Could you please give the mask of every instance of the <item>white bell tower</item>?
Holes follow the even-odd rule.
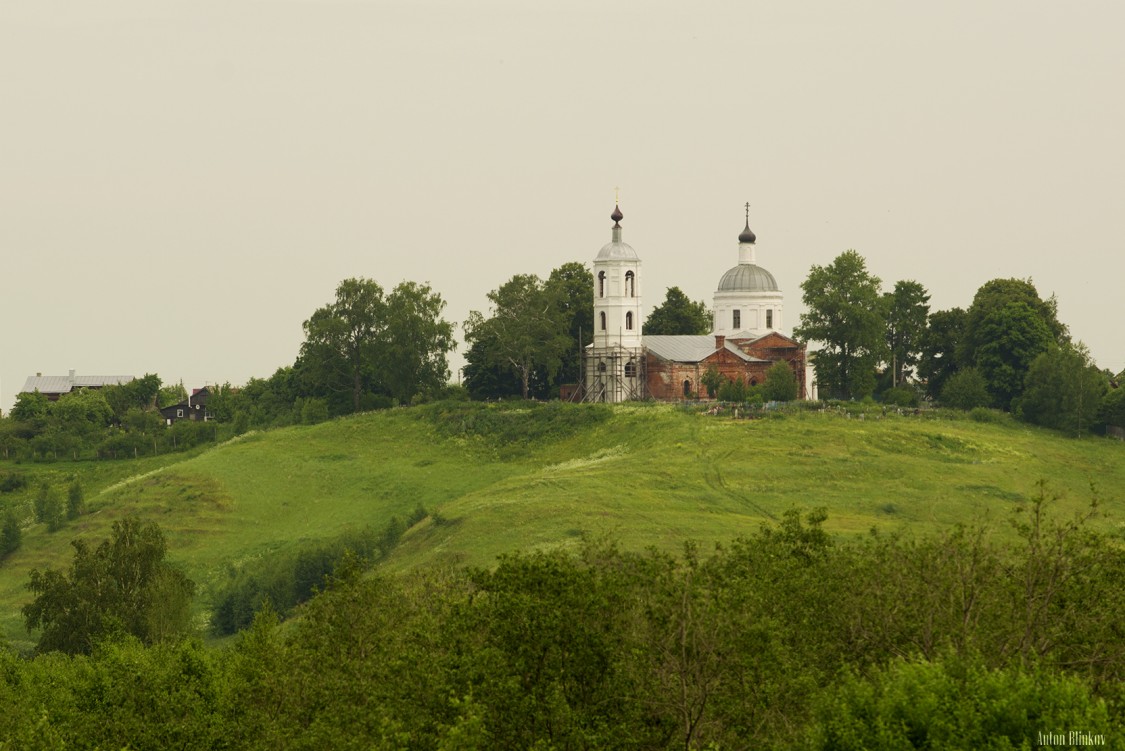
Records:
[[[585,380],[587,400],[613,402],[644,398],[644,374],[641,329],[642,321],[642,288],[640,274],[641,262],[633,248],[622,241],[621,210],[616,206],[610,218],[614,221],[611,242],[603,246],[593,262],[593,286],[594,330],[591,344],[587,349]]]

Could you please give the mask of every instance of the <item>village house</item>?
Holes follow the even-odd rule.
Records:
[[[33,393],[37,391],[47,397],[49,401],[57,401],[62,395],[67,394],[77,389],[97,389],[112,385],[122,385],[132,381],[136,378],[131,375],[99,376],[79,376],[72,368],[67,376],[44,376],[40,373],[28,377],[20,393]]]
[[[198,389],[192,389],[192,394],[185,400],[179,403],[165,407],[158,410],[169,426],[180,420],[203,421],[210,421],[213,417],[207,407],[210,396],[210,390],[206,387]]]

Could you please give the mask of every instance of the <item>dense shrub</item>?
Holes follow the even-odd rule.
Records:
[[[1102,423],[1119,427],[1125,427],[1125,386],[1110,390],[1103,398],[1098,415],[1098,418]]]
[[[957,372],[948,378],[941,392],[941,404],[945,406],[965,410],[970,410],[977,407],[986,407],[992,404],[993,398],[988,389],[988,382],[982,373],[974,368],[967,368]]]
[[[0,492],[8,493],[17,491],[26,488],[28,484],[28,480],[24,474],[19,472],[12,471],[0,474]]]
[[[68,489],[66,516],[68,520],[74,520],[85,511],[85,494],[83,486],[79,480],[75,478]]]
[[[916,389],[908,385],[900,385],[885,391],[881,394],[882,403],[893,406],[911,408],[919,406],[920,401],[919,396]]]
[[[1105,748],[1122,749],[1122,739],[1109,731],[1124,725],[1125,650],[1120,638],[1125,556],[1116,542],[1085,529],[1083,518],[1053,522],[1047,515],[1048,493],[1022,506],[1014,537],[1001,539],[965,528],[917,540],[876,534],[860,540],[832,538],[823,528],[824,513],[787,512],[777,523],[706,554],[687,544],[680,555],[623,552],[605,541],[588,541],[576,551],[550,550],[504,556],[487,570],[433,568],[407,575],[363,575],[364,564],[353,555],[340,558],[298,620],[279,630],[274,612],[263,609],[229,649],[206,651],[191,642],[144,649],[133,642],[104,642],[90,657],[22,660],[0,652],[0,738],[21,747],[247,749],[737,748],[770,749],[1028,748],[1050,744],[1037,734],[1075,731],[1104,736]],[[295,554],[290,580],[312,582],[326,567],[314,545]],[[369,545],[394,542],[410,520],[370,535]]]
[[[982,407],[975,407],[970,410],[969,415],[973,421],[983,423],[998,423],[1006,421],[1005,413],[998,410]]]
[[[244,567],[215,596],[211,627],[219,635],[232,634],[250,625],[265,603],[281,617],[285,617],[298,605],[309,600],[336,571],[341,562],[350,554],[366,567],[389,555],[408,528],[426,518],[428,512],[419,505],[405,523],[394,516],[379,533],[370,528],[343,535],[335,540],[307,544],[285,554],[274,556]]]
[[[786,362],[780,361],[771,366],[767,372],[765,380],[762,386],[762,396],[765,401],[790,402],[797,399],[800,391],[797,378],[791,367]]]
[[[962,751],[1014,749],[1056,745],[1070,747],[1070,743],[1040,742],[1040,734],[1066,735],[1071,729],[1110,740],[1110,747],[1123,748],[1119,738],[1115,740],[1105,702],[1092,697],[1087,685],[1075,677],[1035,668],[1025,669],[1018,666],[992,670],[979,659],[944,656],[936,660],[897,661],[865,678],[853,675],[819,701],[818,715],[808,748],[838,751],[890,751],[929,748]]]
[[[750,388],[745,381],[740,378],[734,379],[726,378],[718,389],[718,400],[725,402],[742,403],[747,401]]]
[[[1108,379],[1092,362],[1086,350],[1080,346],[1052,347],[1033,360],[1026,375],[1024,391],[1018,402],[1020,418],[1029,422],[1062,431],[1071,435],[1086,433],[1097,421],[1099,411],[1108,388]]]
[[[0,527],[0,560],[16,551],[20,547],[22,540],[22,531],[17,514],[14,510],[9,508],[4,512],[3,519],[3,523]]]
[[[310,398],[298,398],[296,408],[300,414],[302,423],[307,425],[326,421],[329,417],[329,409],[327,400],[319,398],[308,397]]]
[[[609,419],[613,413],[609,406],[597,404],[573,404],[555,401],[544,403],[521,401],[490,403],[459,401],[448,401],[418,406],[413,410],[413,414],[430,422],[438,433],[447,437],[473,437],[495,446],[525,446],[563,439]]]
[[[55,532],[63,526],[64,516],[64,508],[63,503],[56,489],[44,480],[40,485],[33,504],[36,521],[47,525],[48,531]]]
[[[61,651],[70,654],[87,654],[105,639],[125,635],[133,636],[150,645],[183,634],[189,622],[189,610],[195,587],[193,582],[165,561],[166,545],[161,529],[153,522],[143,523],[133,517],[114,522],[111,538],[94,547],[81,538],[71,542],[75,552],[71,565],[64,572],[50,568],[32,570],[28,588],[36,597],[22,609],[27,629],[39,631],[38,651]]]

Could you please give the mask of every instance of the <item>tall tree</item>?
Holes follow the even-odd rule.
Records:
[[[813,266],[802,287],[804,303],[807,309],[793,333],[799,338],[821,342],[824,346],[813,355],[819,385],[828,395],[838,398],[862,397],[871,393],[875,384],[874,369],[886,352],[884,334],[885,324],[879,292],[880,280],[868,272],[863,257],[853,249],[840,254],[829,266]]]
[[[447,353],[453,349],[453,325],[441,318],[445,301],[426,284],[402,282],[387,295],[379,284],[370,279],[354,278],[342,281],[336,291],[336,301],[315,311],[304,324],[306,338],[293,371],[301,386],[289,401],[290,407],[297,396],[323,396],[334,402],[346,394],[353,412],[371,405],[372,395],[383,394],[405,402],[418,393],[439,388],[448,377]]]
[[[922,340],[922,350],[918,368],[920,377],[925,380],[927,394],[933,398],[939,397],[947,380],[960,369],[957,354],[965,327],[966,313],[961,307],[943,311],[937,311],[930,314],[927,327]]]
[[[33,392],[23,392],[17,395],[15,403],[9,413],[11,419],[22,422],[40,421],[46,419],[50,403],[48,397],[37,390]]]
[[[799,394],[799,384],[791,366],[783,361],[778,361],[767,371],[761,394],[765,400],[784,402],[796,400]]]
[[[665,300],[651,311],[643,326],[643,333],[647,335],[705,335],[711,331],[712,317],[703,301],[694,302],[678,287],[667,288]]]
[[[22,538],[22,531],[19,518],[18,518],[14,509],[8,508],[5,512],[3,518],[3,525],[0,529],[0,560],[17,550],[20,546]]]
[[[371,279],[350,278],[342,281],[336,289],[336,301],[316,310],[303,325],[306,338],[301,348],[300,358],[307,371],[316,382],[331,392],[350,393],[353,411],[360,411],[362,394],[376,386],[376,367],[380,345],[386,330],[386,304],[381,286]]]
[[[1033,360],[1054,344],[1050,329],[1038,312],[1024,302],[1009,302],[1002,307],[990,310],[977,323],[976,336],[981,340],[974,350],[974,363],[984,376],[997,407],[1006,410],[1010,409],[1013,400],[1022,393],[1026,376]]]
[[[912,280],[896,282],[893,292],[883,294],[883,300],[886,318],[886,341],[891,369],[892,387],[898,385],[913,374],[913,369],[919,360],[927,324],[930,295],[920,283]]]
[[[985,377],[998,407],[1008,409],[1013,398],[1022,392],[1024,379],[1032,361],[1053,343],[1061,345],[1069,341],[1068,330],[1057,319],[1057,303],[1054,297],[1043,301],[1031,280],[1009,279],[993,279],[979,288],[966,315],[964,332],[957,353],[957,360],[962,367],[977,366]]]
[[[1125,387],[1119,386],[1108,391],[1103,398],[1099,408],[1098,419],[1105,424],[1125,429]]]
[[[492,304],[492,316],[486,319],[479,311],[472,311],[463,326],[470,351],[480,352],[483,365],[508,367],[519,378],[522,398],[528,398],[531,379],[537,368],[542,368],[549,379],[557,373],[569,344],[564,321],[553,290],[534,275],[517,275],[487,295]]]
[[[561,363],[552,385],[578,382],[581,378],[581,347],[592,340],[594,322],[591,274],[586,265],[578,262],[568,262],[553,270],[546,281],[546,285],[564,322],[569,344],[561,359]]]
[[[143,410],[155,409],[157,397],[161,387],[161,380],[157,374],[146,374],[142,377],[135,379],[127,383],[107,386],[100,390],[113,412],[116,419],[120,421],[130,409],[137,408]]]
[[[402,282],[391,291],[386,300],[386,341],[380,361],[383,382],[391,397],[408,404],[415,394],[433,392],[445,385],[449,377],[447,354],[454,348],[453,325],[440,317],[446,305],[441,295],[433,291],[428,284]]]
[[[71,542],[76,551],[68,573],[50,569],[32,571],[28,588],[36,598],[22,609],[28,629],[41,629],[37,650],[87,654],[102,637],[121,632],[133,635],[148,645],[187,629],[195,583],[165,562],[166,544],[162,533],[155,523],[142,523],[133,517],[114,523],[112,537],[93,549],[81,538]]]
[[[157,407],[163,408],[181,403],[187,400],[188,394],[182,382],[179,383],[161,387],[158,393],[157,400]]]
[[[1080,343],[1076,345],[1055,346],[1035,358],[1030,365],[1025,380],[1025,389],[1019,401],[1019,412],[1022,418],[1030,422],[1077,435],[1087,431],[1096,421],[1103,397],[1108,389],[1108,380],[1092,361],[1085,346]]]
[[[509,363],[497,361],[490,348],[491,343],[482,337],[468,343],[465,356],[466,364],[463,368],[464,384],[471,398],[480,400],[495,399],[521,394],[521,380]],[[534,391],[546,395],[545,385],[542,389],[531,387]]]
[[[965,326],[958,355],[959,360],[965,367],[975,363],[977,350],[990,341],[989,334],[982,330],[987,316],[1013,302],[1026,304],[1046,326],[1051,340],[1060,344],[1070,339],[1068,329],[1057,319],[1057,301],[1053,296],[1045,300],[1041,298],[1031,279],[998,278],[988,281],[978,289],[966,314]]]
[[[81,442],[88,441],[99,436],[113,422],[114,414],[101,389],[87,389],[83,388],[63,395],[58,400],[50,405],[48,421],[62,432],[67,432]]]
[[[939,395],[941,404],[947,407],[962,409],[967,411],[977,407],[986,407],[993,402],[992,396],[989,392],[987,381],[977,368],[969,367],[956,371],[944,380],[941,391]]]

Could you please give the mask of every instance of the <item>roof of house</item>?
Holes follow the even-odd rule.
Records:
[[[714,335],[645,335],[643,339],[644,346],[652,353],[666,360],[680,362],[699,362],[717,352]],[[729,341],[724,341],[724,348],[746,362],[765,362],[767,361],[749,356]]]
[[[29,376],[26,380],[21,393],[30,393],[37,390],[44,394],[64,394],[78,388],[98,388],[110,385],[116,385],[128,383],[134,380],[134,376],[126,375],[103,376],[99,375],[76,375],[72,376]]]

